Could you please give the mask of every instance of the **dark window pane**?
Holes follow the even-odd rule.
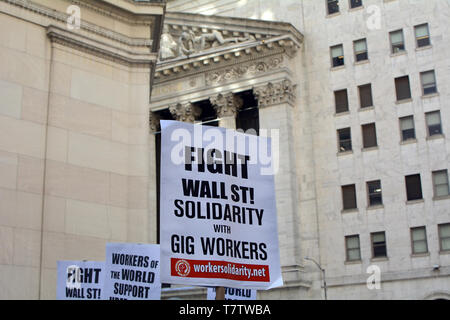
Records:
[[[403,77],[400,77],[395,79],[396,92],[398,101],[411,98],[410,84],[408,75]]]
[[[376,147],[377,145],[377,141],[375,124],[368,124],[362,126],[363,138],[363,147],[366,148]]]
[[[343,204],[343,209],[345,210],[352,209],[356,209],[357,207],[356,200],[356,196],[355,185],[350,185],[348,186],[342,186]]]
[[[387,249],[386,244],[385,233],[383,232],[379,232],[381,233],[373,233],[372,236],[372,244],[373,256],[374,258],[381,257],[386,257],[387,255]]]
[[[342,129],[338,130],[339,146],[339,152],[344,152],[353,150],[352,149],[351,130],[350,128],[344,128],[346,129]]]
[[[360,104],[361,108],[364,108],[373,106],[372,92],[371,85],[372,84],[369,84],[360,86],[359,85]]]
[[[415,129],[413,128],[411,129],[407,129],[402,131],[402,137],[403,141],[409,140],[412,139],[416,139],[415,133]]]
[[[426,114],[426,119],[428,130],[429,137],[430,136],[437,135],[441,135],[442,133],[442,127],[440,113],[438,110],[437,112],[433,112],[429,113]]]
[[[407,200],[409,201],[421,199],[423,198],[422,194],[421,181],[420,174],[408,176],[405,177],[407,196]]]
[[[374,181],[370,182],[367,183],[369,199],[369,206],[374,206],[383,204],[382,203],[382,196],[381,183],[378,179],[378,181]]]
[[[350,7],[353,8],[359,7],[362,6],[362,0],[351,0],[350,3]]]
[[[339,12],[339,1],[337,0],[327,0],[328,12],[328,14],[331,14]]]
[[[343,90],[335,91],[334,93],[335,97],[336,113],[340,113],[345,112],[349,110],[348,105],[348,97],[347,90],[345,89]]]
[[[427,37],[425,38],[417,39],[417,43],[418,47],[422,47],[429,46],[431,44],[430,39],[431,38]]]
[[[356,60],[357,62],[365,60],[369,59],[368,58],[368,53],[366,52],[362,53],[360,53],[356,54]]]

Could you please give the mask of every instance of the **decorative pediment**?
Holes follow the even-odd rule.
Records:
[[[179,13],[167,13],[160,45],[160,54],[155,79],[162,81],[203,68],[211,70],[211,65],[223,66],[222,62],[241,60],[246,60],[278,53],[284,53],[289,56],[293,56],[300,47],[303,40],[302,34],[290,24],[257,20]],[[257,65],[248,67],[255,68],[262,68],[268,66]]]

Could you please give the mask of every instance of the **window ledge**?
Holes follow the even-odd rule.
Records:
[[[443,250],[445,251],[441,250],[439,252],[440,255],[449,255],[450,254],[450,250]]]
[[[396,57],[404,55],[407,55],[407,51],[405,50],[395,53],[391,53],[390,56],[391,57]]]
[[[407,140],[402,141],[401,140],[400,145],[407,145],[417,143],[417,139],[409,139]]]
[[[410,200],[406,201],[407,206],[408,205],[412,205],[422,203],[426,202],[425,201],[424,199],[419,199],[415,200]]]
[[[402,104],[411,102],[414,100],[411,98],[407,98],[407,99],[398,100],[397,99],[396,104]]]
[[[414,50],[418,51],[422,51],[433,48],[433,47],[432,45],[429,45],[421,47],[416,47],[416,49]]]
[[[443,134],[435,134],[437,135],[429,136],[426,138],[427,141],[441,139],[445,138],[445,135]]]
[[[359,211],[359,209],[357,208],[353,208],[355,209],[342,209],[341,212],[342,214],[351,213],[358,213]]]
[[[365,209],[367,210],[373,210],[384,209],[384,205],[382,204],[378,205],[369,206]]]
[[[340,70],[345,69],[345,63],[344,65],[333,67],[331,67],[331,71],[336,71]]]
[[[348,12],[352,12],[362,10],[364,9],[364,5],[359,6],[354,8],[350,8],[349,7]]]
[[[370,63],[370,60],[368,59],[364,59],[366,60],[359,61],[355,61],[354,63],[355,67],[357,65],[361,65]]]
[[[350,111],[346,111],[337,113],[334,114],[336,117],[341,116],[349,115],[350,113]]]
[[[362,148],[361,150],[364,152],[372,151],[380,149],[379,148],[378,146],[374,146],[372,147]]]
[[[362,264],[362,260],[353,260],[351,261],[345,261],[344,264],[347,265],[351,265]]]
[[[439,92],[437,92],[435,93],[426,95],[422,95],[421,98],[423,99],[427,99],[437,97],[440,95]]]
[[[353,150],[349,150],[349,151],[338,152],[337,155],[337,156],[341,156],[352,155],[354,153]]]
[[[447,196],[443,196],[433,197],[433,201],[447,200],[450,199],[450,195],[445,195]]]
[[[372,262],[376,262],[389,261],[389,258],[387,257],[378,257],[376,258],[371,258],[370,262],[371,261]]]
[[[369,107],[360,108],[359,107],[358,112],[361,112],[373,110],[375,109],[375,106],[367,106]]]
[[[326,17],[327,18],[333,18],[342,14],[341,13],[340,11],[338,12],[336,12],[331,14],[327,14]]]
[[[430,256],[430,253],[428,252],[424,253],[414,253],[410,255],[411,258],[415,258],[428,257]]]

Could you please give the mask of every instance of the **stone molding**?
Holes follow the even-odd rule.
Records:
[[[258,108],[265,108],[270,106],[275,105],[286,103],[294,107],[296,97],[295,92],[297,85],[293,84],[290,80],[286,79],[279,82],[274,83],[270,82],[264,85],[256,87],[253,89],[255,96],[258,101]]]
[[[185,103],[179,103],[172,105],[169,106],[169,110],[173,116],[177,121],[185,122],[194,123],[196,119],[201,113],[201,109],[198,107],[189,102]]]
[[[229,117],[237,118],[236,117],[239,110],[243,105],[243,100],[239,97],[230,92],[224,94],[220,93],[216,96],[210,97],[210,101],[216,111],[218,118]]]
[[[146,67],[149,68],[157,59],[156,54],[152,53],[145,54],[132,52],[113,46],[104,42],[100,42],[89,38],[74,32],[69,31],[53,25],[50,25],[47,29],[47,35],[52,42],[94,55],[114,62],[128,66]]]

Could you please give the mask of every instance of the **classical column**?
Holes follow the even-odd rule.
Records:
[[[196,106],[189,102],[185,103],[179,103],[172,105],[169,106],[169,110],[175,119],[178,121],[194,123],[196,118],[201,114],[201,112],[200,108]]]
[[[277,203],[280,253],[283,270],[286,270],[301,264],[301,260],[298,229],[299,231],[298,207],[298,193],[294,135],[293,131],[294,123],[294,115],[293,108],[295,104],[295,95],[296,85],[293,85],[289,79],[277,82],[264,84],[253,89],[255,96],[258,100],[260,129],[260,136],[270,135],[272,138],[272,152],[275,156],[278,155],[278,169],[275,174],[275,186],[277,197]],[[294,275],[290,272],[285,275],[290,277]]]
[[[236,129],[236,117],[240,108],[241,108],[243,104],[243,100],[239,97],[230,92],[231,93],[219,94],[210,98],[210,101],[216,111],[220,126],[231,129]]]

